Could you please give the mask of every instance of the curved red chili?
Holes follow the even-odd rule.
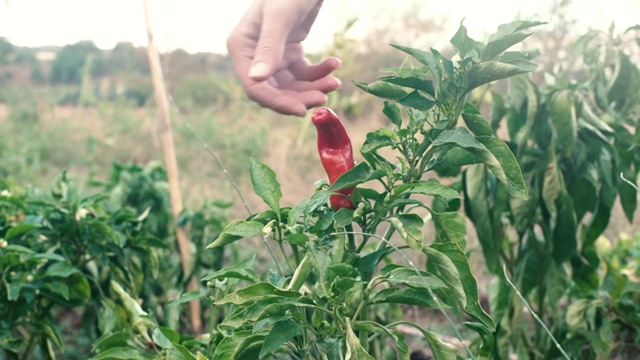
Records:
[[[319,155],[323,166],[328,176],[331,185],[343,174],[355,166],[351,141],[346,130],[337,115],[330,108],[319,108],[312,114],[312,121],[317,130],[317,143]],[[334,210],[345,208],[352,209],[353,205],[350,199],[355,187],[350,187],[336,191],[342,195],[334,195],[330,197],[330,204]]]

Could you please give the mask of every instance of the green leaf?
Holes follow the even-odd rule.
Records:
[[[558,149],[560,149],[562,154],[566,156],[570,155],[578,139],[577,120],[575,109],[572,96],[571,90],[562,90],[555,93],[550,100],[548,106],[549,120],[555,135],[555,142]]]
[[[41,227],[37,225],[26,224],[22,223],[12,227],[6,232],[5,239],[8,240],[17,236],[19,236],[32,230]]]
[[[428,343],[434,359],[437,360],[454,360],[458,359],[458,352],[456,348],[452,345],[446,343],[439,339],[437,335],[424,329],[416,324],[410,322],[402,321],[394,324],[401,325],[407,325],[412,327],[416,329],[422,333]]]
[[[347,329],[346,330],[346,349],[345,360],[376,360],[371,356],[367,352],[362,346],[358,338],[353,331],[350,318],[346,318]]]
[[[481,61],[485,61],[490,60],[494,58],[512,46],[524,40],[531,35],[531,33],[517,32],[515,33],[506,34],[500,37],[493,40],[489,41],[482,51],[481,56]]]
[[[624,180],[620,183],[619,188],[619,198],[624,212],[629,222],[633,224],[634,215],[637,208],[638,197],[637,195],[639,191],[635,184],[637,180],[633,170],[629,169],[625,173],[623,177]]]
[[[284,241],[292,245],[304,246],[305,245],[309,242],[309,238],[307,234],[303,233],[291,233],[293,234],[288,234],[285,236]]]
[[[379,78],[380,81],[383,81],[400,86],[422,91],[432,96],[435,96],[435,89],[432,81],[426,79],[428,74],[425,68],[401,68],[392,76],[388,76]]]
[[[45,276],[66,278],[72,275],[81,272],[74,267],[68,262],[64,261],[65,262],[57,262],[52,265],[48,267],[45,273]]]
[[[93,347],[92,352],[97,353],[101,353],[108,349],[119,347],[126,347],[128,341],[131,337],[131,334],[127,331],[120,331],[122,332],[110,333],[106,333],[99,338],[94,344]]]
[[[312,213],[319,209],[322,205],[326,205],[329,199],[334,193],[333,191],[320,190],[315,192],[311,197],[305,209],[305,218],[309,216]]]
[[[398,103],[404,106],[416,109],[422,111],[426,111],[430,109],[435,106],[437,102],[421,94],[419,90],[415,90],[400,99],[398,99]]]
[[[262,198],[265,203],[274,211],[279,214],[280,208],[279,204],[282,197],[281,188],[276,178],[276,173],[265,164],[254,158],[250,158],[250,177],[253,188],[256,194]]]
[[[197,360],[193,355],[185,346],[178,344],[173,344],[171,348],[169,350],[167,354],[168,358],[174,360]]]
[[[438,213],[431,211],[436,233],[436,241],[441,242],[452,242],[458,244],[462,249],[466,248],[467,231],[466,220],[463,215],[457,212],[450,212]]]
[[[553,251],[552,256],[558,265],[568,260],[576,254],[578,246],[577,239],[578,227],[573,206],[573,201],[566,191],[562,191],[556,203],[557,207],[557,221],[553,230],[552,238],[553,240]]]
[[[421,217],[415,214],[399,214],[387,219],[392,226],[393,226],[405,242],[412,248],[419,251],[422,248],[423,240],[422,226],[425,224]]]
[[[220,360],[253,360],[258,359],[259,355],[265,336],[261,334],[255,334],[252,330],[236,331],[230,336],[225,337],[220,341],[216,347],[213,355],[213,359]]]
[[[435,179],[428,179],[430,180],[413,183],[401,184],[393,189],[394,196],[401,196],[404,194],[420,194],[433,196],[445,199],[459,199],[460,195],[457,191],[448,186],[442,184]]]
[[[65,284],[61,282],[57,281],[48,281],[42,285],[42,294],[47,297],[54,301],[59,303],[64,302],[59,299],[60,296],[64,300],[68,302],[70,299],[70,294],[69,287]]]
[[[374,295],[369,298],[369,304],[400,304],[409,305],[426,306],[435,309],[446,308],[447,306],[441,302],[439,303],[435,300],[433,298],[430,292],[425,288],[402,288],[390,287],[392,288],[387,288],[377,291]]]
[[[557,167],[557,161],[554,155],[552,154],[551,159],[545,170],[542,193],[542,197],[547,211],[548,211],[550,220],[549,221],[551,228],[555,228],[557,219],[557,214],[556,201],[565,188],[562,174]]]
[[[607,92],[607,99],[610,104],[614,104],[614,108],[619,111],[623,110],[628,103],[633,97],[628,95],[637,94],[640,90],[640,71],[637,67],[626,54],[621,51],[618,54],[613,76],[613,80],[608,87]]]
[[[490,125],[486,119],[482,115],[478,114],[471,114],[463,113],[462,116],[465,123],[471,132],[476,136],[480,135],[493,136],[493,131]]]
[[[495,340],[494,333],[484,325],[480,323],[465,322],[464,324],[469,328],[476,331],[480,335],[481,341],[481,346],[479,346],[477,359],[485,360],[494,359],[495,352]]]
[[[296,291],[289,291],[280,289],[267,282],[260,282],[238,290],[225,296],[213,304],[218,305],[223,305],[230,304],[241,305],[273,298],[279,298],[283,301],[287,301],[291,299],[298,299],[301,295]]]
[[[5,286],[7,295],[7,300],[11,301],[15,301],[19,298],[20,292],[24,284],[23,282],[19,281],[7,282],[6,278],[2,277],[4,278],[2,280]]]
[[[479,42],[473,39],[468,36],[466,27],[463,25],[461,23],[455,35],[450,39],[450,43],[454,46],[460,55],[462,59],[469,57],[477,58],[481,50],[483,45]]]
[[[396,145],[399,141],[398,135],[392,130],[387,128],[380,128],[375,131],[367,133],[365,141],[360,150],[364,154],[368,154],[373,152],[381,148],[388,147],[392,147]]]
[[[480,161],[484,162],[487,166],[506,187],[511,195],[516,197],[527,198],[527,190],[518,164],[513,154],[505,143],[500,139],[488,136],[481,136],[475,137],[465,128],[459,127],[455,129],[443,131],[433,142],[433,146],[441,146],[446,144],[450,144],[458,146],[474,154]]]
[[[382,98],[393,100],[398,100],[406,96],[407,92],[400,87],[385,81],[377,81],[368,84],[363,82],[353,82],[357,87],[375,96]]]
[[[404,333],[401,331],[392,329],[381,324],[371,321],[359,321],[354,325],[354,329],[360,331],[365,331],[390,337],[395,345],[397,353],[393,360],[410,360],[409,348],[406,342]]]
[[[404,52],[413,57],[421,63],[425,65],[432,70],[436,67],[437,62],[433,54],[429,52],[417,49],[399,45],[395,44],[391,44],[391,46]]]
[[[264,343],[258,358],[262,359],[268,356],[286,342],[290,340],[294,337],[303,334],[304,329],[301,325],[291,320],[287,319],[276,324],[269,333],[264,340]]]
[[[485,136],[479,136],[475,139],[482,144],[494,157],[483,154],[476,154],[487,166],[505,186],[510,195],[519,198],[528,199],[528,191],[522,175],[520,166],[514,155],[507,145],[500,138]],[[497,159],[497,165],[495,162]]]
[[[468,260],[464,252],[457,244],[449,242],[450,243],[437,243],[422,249],[428,257],[427,269],[438,276],[446,284],[453,293],[449,294],[449,298],[459,303],[464,311],[466,313],[489,328],[491,331],[495,331],[495,325],[491,317],[484,311],[480,305],[478,296],[477,283],[471,271]]]
[[[345,208],[341,208],[333,215],[334,227],[336,229],[345,227],[346,226],[352,224],[353,220],[353,211]]]
[[[234,242],[240,239],[261,235],[264,228],[264,226],[261,222],[254,221],[234,220],[225,227],[216,240],[215,240],[204,249],[214,249]]]
[[[142,358],[142,354],[136,349],[128,347],[117,347],[115,348],[111,348],[102,352],[95,356],[89,359],[92,360],[136,360]]]
[[[333,191],[337,191],[342,189],[349,188],[353,187],[368,181],[373,171],[369,165],[365,162],[360,162],[351,169],[341,175],[328,190]]]
[[[164,349],[170,348],[173,346],[173,342],[158,328],[154,328],[152,332],[152,339],[154,343]],[[174,332],[174,333],[177,337],[178,342],[179,340],[179,335]]]
[[[442,288],[446,288],[446,285],[436,276],[430,273],[420,271],[399,265],[393,264],[389,264],[380,270],[379,276],[385,277],[387,281],[393,284],[398,284],[408,286],[414,288],[437,289]]]
[[[384,105],[383,112],[391,122],[399,128],[401,127],[402,123],[402,118],[400,110],[396,105],[388,101],[384,101]]]
[[[516,33],[529,28],[546,24],[545,22],[535,21],[518,20],[506,24],[502,24],[498,27],[497,31],[489,36],[489,42],[495,41],[505,37],[512,34]]]
[[[384,247],[366,255],[361,258],[357,259],[353,266],[362,274],[363,279],[369,279],[372,272],[376,269],[382,258],[383,258],[392,252],[394,248],[388,247]]]
[[[205,296],[198,290],[193,290],[182,294],[177,298],[168,302],[166,306],[173,306],[182,304],[190,302],[195,300],[199,300],[203,298]]]
[[[467,75],[467,79],[468,83],[467,88],[467,92],[484,84],[533,71],[537,68],[537,65],[524,60],[517,65],[493,61],[488,61],[474,65],[469,71]]]
[[[204,277],[201,281],[208,281],[216,279],[222,279],[231,278],[244,280],[255,283],[259,281],[258,277],[252,269],[254,262],[255,258],[255,254],[242,260],[236,262],[232,265],[223,268],[208,275]]]

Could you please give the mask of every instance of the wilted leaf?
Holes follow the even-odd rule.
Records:
[[[568,156],[572,152],[578,137],[577,124],[577,119],[572,96],[570,90],[562,90],[555,93],[549,101],[549,121],[554,131],[555,135],[556,145],[563,155]]]
[[[234,332],[231,336],[224,337],[217,345],[213,355],[213,359],[220,360],[255,359],[259,359],[259,355],[265,336],[261,334],[257,334],[250,330]]]
[[[271,298],[281,298],[284,302],[288,299],[296,299],[300,297],[300,292],[283,290],[277,288],[271,284],[266,282],[261,282],[238,290],[225,296],[221,299],[215,302],[216,305],[234,304],[239,305],[263,300]]]
[[[485,325],[492,331],[496,328],[492,319],[481,307],[479,301],[476,280],[471,271],[468,260],[464,252],[457,244],[449,242],[450,243],[437,243],[423,249],[428,258],[427,268],[431,272],[435,274],[448,285],[453,292],[448,295],[461,305],[464,312]]]
[[[466,242],[467,231],[465,218],[459,212],[451,212],[437,213],[431,212],[436,232],[436,241],[441,242],[452,242],[457,244],[462,248],[466,248]]]
[[[358,338],[353,331],[350,319],[347,318],[346,321],[347,325],[346,334],[346,349],[345,360],[375,360],[372,356],[367,353],[360,343]]]
[[[393,226],[406,243],[413,249],[418,250],[422,248],[423,235],[422,230],[424,223],[421,217],[415,214],[399,214],[388,219],[389,223]]]

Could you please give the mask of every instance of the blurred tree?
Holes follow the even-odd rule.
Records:
[[[4,37],[0,37],[0,64],[6,64],[10,63],[10,56],[14,51],[14,46],[8,39]]]
[[[96,76],[106,74],[106,62],[101,52],[92,41],[85,40],[74,44],[65,46],[58,54],[52,65],[50,76],[51,83],[70,83],[79,84],[82,77],[82,71],[88,56],[93,55],[94,57],[91,75]]]
[[[111,51],[108,59],[109,63],[109,69],[112,74],[149,74],[149,67],[145,48],[135,47],[131,42],[119,42]]]

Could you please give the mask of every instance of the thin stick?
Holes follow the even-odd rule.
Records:
[[[169,94],[167,94],[172,105],[176,111],[179,118],[196,138],[209,154],[216,162],[223,172],[226,178],[228,179],[249,215],[253,214],[253,213],[247,201],[237,183],[231,174],[229,173],[221,159],[217,155],[208,145],[205,141],[199,134],[190,124],[180,110],[180,109]],[[271,256],[280,275],[284,276],[284,272],[280,266],[273,249],[264,235],[262,237],[263,242],[267,248],[270,255]]]
[[[516,287],[511,281],[507,275],[506,266],[503,266],[503,271],[505,279],[510,286],[525,305],[532,315],[537,322],[541,325],[544,330],[549,336],[556,347],[564,357],[566,360],[572,360],[566,353],[563,349],[550,330],[539,317]]]
[[[640,189],[634,183],[629,180],[625,178],[623,173],[620,173],[620,176],[622,180],[631,186],[637,191],[640,192]]]
[[[175,148],[171,126],[169,102],[165,86],[160,57],[158,52],[154,45],[152,28],[149,13],[148,0],[143,0],[145,20],[148,38],[148,55],[153,83],[161,136],[163,153],[167,172],[173,217],[177,219],[182,211],[183,207]],[[186,277],[189,273],[189,251],[190,247],[187,229],[176,224],[176,233],[183,272]],[[200,300],[194,300],[189,303],[192,331],[197,337],[202,331]],[[198,289],[198,284],[195,276],[188,280],[187,291],[193,291]]]

